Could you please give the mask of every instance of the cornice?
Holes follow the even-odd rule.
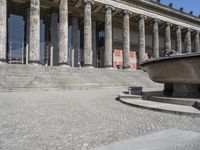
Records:
[[[130,3],[139,7],[142,9],[150,10],[156,13],[160,13],[170,17],[178,18],[185,21],[186,20],[190,22],[192,22],[196,24],[200,24],[200,18],[195,16],[190,15],[189,13],[182,12],[174,8],[171,8],[165,5],[152,0],[115,0],[113,1],[124,2]]]

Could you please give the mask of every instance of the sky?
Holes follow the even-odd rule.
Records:
[[[179,7],[183,7],[184,8],[184,12],[190,13],[188,12],[193,11],[193,15],[198,16],[200,15],[200,0],[160,0],[161,2],[162,3],[167,5],[172,2],[173,3],[173,7],[179,9],[181,8]]]

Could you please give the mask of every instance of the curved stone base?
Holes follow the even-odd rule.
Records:
[[[188,100],[188,102],[184,102],[188,104],[186,105],[181,104],[181,100],[179,98],[179,100],[177,99],[171,102],[170,101],[169,99],[162,99],[157,97],[157,100],[155,97],[151,96],[143,95],[142,97],[137,95],[131,95],[124,93],[120,93],[122,94],[119,94],[118,100],[123,103],[137,107],[143,108],[156,111],[169,113],[183,115],[188,115],[194,117],[200,117],[200,101],[194,101]],[[146,100],[143,100],[145,96]],[[193,102],[193,106],[192,104]]]

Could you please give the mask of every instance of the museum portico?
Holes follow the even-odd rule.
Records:
[[[200,25],[200,18],[186,13],[182,9],[177,10],[171,6],[164,6],[158,1],[137,0],[133,1],[129,0],[14,0],[10,1],[4,0],[0,0],[0,59],[2,63],[40,64],[54,66],[69,66],[76,67],[80,66],[89,67],[102,67],[109,68],[113,66],[113,49],[121,49],[123,52],[123,68],[130,68],[130,51],[136,51],[138,64],[142,61],[146,59],[146,54],[149,57],[158,57],[162,55],[163,50],[168,51],[173,49],[180,53],[185,53],[200,52],[200,41],[199,37]]]

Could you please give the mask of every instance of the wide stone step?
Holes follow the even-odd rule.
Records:
[[[37,66],[27,65],[29,66],[21,65],[0,65],[0,88],[3,89],[31,88],[41,88],[39,89],[45,88],[68,89],[90,89],[94,88],[94,89],[122,87],[126,87],[136,85],[147,87],[161,86],[155,83],[150,80],[145,72],[141,71],[120,70],[114,69],[100,69],[78,68],[54,67],[41,66]]]

